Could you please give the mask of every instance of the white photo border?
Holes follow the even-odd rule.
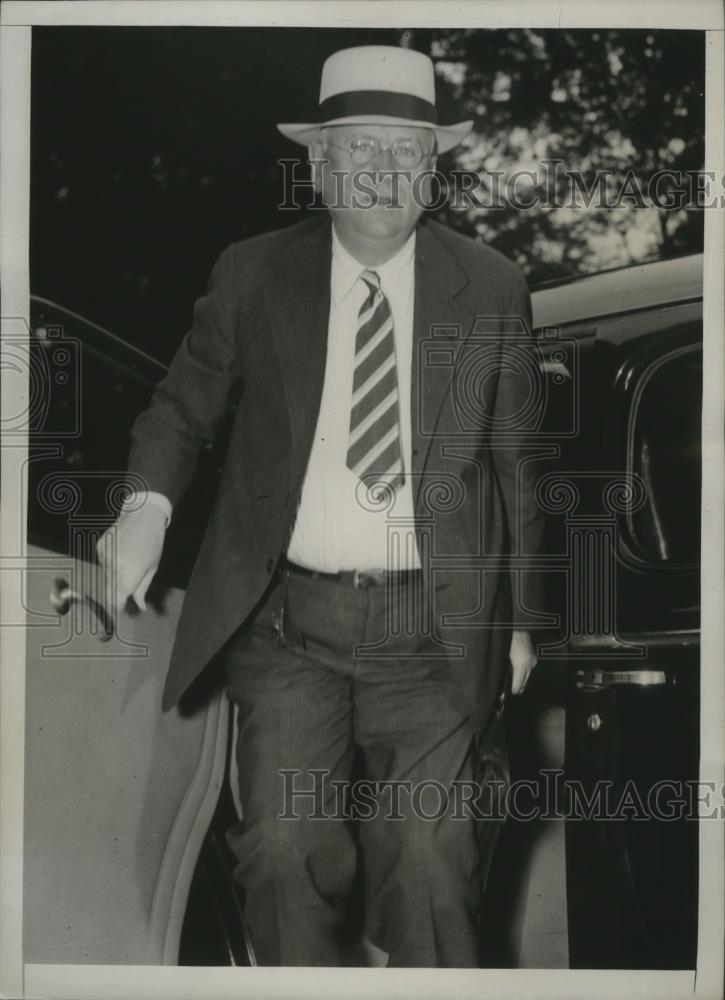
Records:
[[[496,998],[660,998],[710,1000],[722,994],[724,926],[723,895],[725,877],[723,821],[700,823],[699,933],[697,971],[331,969],[223,969],[138,966],[23,965],[22,948],[22,836],[25,693],[25,639],[22,627],[0,629],[0,901],[0,996],[69,998],[190,997],[344,997],[414,996],[420,1000],[450,993],[459,997]],[[294,0],[208,0],[203,4],[173,0],[86,2],[6,1],[1,11],[0,198],[0,274],[4,316],[29,316],[29,149],[31,25],[166,25],[412,27],[416,26],[582,28],[611,27],[688,29],[706,31],[706,170],[725,174],[725,56],[722,5],[716,0],[611,0],[606,5],[594,0],[353,0],[349,2]],[[725,529],[723,435],[725,352],[725,208],[705,212],[702,551],[702,657],[701,716],[701,781],[722,782],[725,757],[724,582]],[[4,568],[15,564],[7,556],[21,556],[26,514],[18,500],[28,446],[2,447],[3,502],[0,541]],[[24,575],[19,561],[15,571],[0,573],[2,620],[8,621],[7,609],[21,609]],[[3,370],[2,413],[16,412],[29,392],[22,374]]]

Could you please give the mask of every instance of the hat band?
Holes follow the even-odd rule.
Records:
[[[377,115],[429,122],[433,125],[437,124],[436,107],[427,100],[410,94],[385,91],[366,90],[344,92],[332,95],[320,103],[318,111],[318,123],[322,124],[326,121],[349,116],[368,115]]]

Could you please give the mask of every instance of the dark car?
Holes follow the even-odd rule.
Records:
[[[542,344],[551,325],[575,344],[579,422],[574,436],[563,438],[551,472],[540,488],[548,506],[551,537],[547,552],[566,552],[563,594],[563,645],[542,650],[542,662],[561,660],[566,681],[566,779],[577,786],[581,809],[571,802],[566,832],[570,967],[693,969],[696,963],[698,868],[697,807],[689,792],[699,775],[700,529],[702,376],[702,256],[694,255],[605,273],[539,291],[535,296],[535,321]],[[566,383],[555,391],[569,413]],[[554,403],[548,420],[565,424]],[[596,798],[609,797],[600,810]]]
[[[552,606],[540,632],[540,662],[524,697],[512,700],[507,720],[514,778],[563,769],[569,798],[557,821],[566,838],[566,886],[560,878],[564,966],[601,968],[694,968],[697,931],[697,824],[686,816],[676,819],[574,815],[571,806],[593,801],[608,782],[613,802],[637,791],[644,802],[657,782],[698,779],[700,413],[702,372],[702,257],[697,255],[580,278],[533,292],[544,404],[534,448],[547,467],[537,489],[550,526],[545,558]],[[254,964],[224,831],[241,807],[233,795],[230,709],[213,675],[169,714],[160,712],[161,689],[185,585],[216,488],[225,435],[202,455],[199,473],[175,515],[147,614],[125,614],[113,634],[103,608],[94,544],[119,510],[131,423],[166,370],[157,359],[66,309],[34,296],[31,301],[31,375],[45,390],[32,397],[28,485],[27,666],[24,961],[39,963]],[[543,826],[512,821],[504,827],[492,868],[489,893],[509,898],[508,913],[537,903],[530,884],[507,879],[506,859],[526,852],[542,870],[551,864],[534,846]],[[489,965],[518,964],[500,934],[490,938]]]

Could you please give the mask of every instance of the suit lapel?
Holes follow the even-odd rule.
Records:
[[[427,223],[419,225],[416,243],[412,381],[411,393],[412,469],[416,502],[421,488],[423,475],[443,406],[451,391],[453,363],[446,365],[445,358],[456,359],[455,342],[461,342],[470,332],[474,319],[474,311],[467,305],[464,297],[457,298],[469,283],[468,274]]]
[[[266,301],[275,349],[281,369],[290,421],[293,450],[293,484],[300,486],[305,471],[320,407],[325,371],[330,301],[331,227],[329,217],[312,222],[296,239],[290,240],[279,254],[273,277],[266,289]],[[412,470],[417,498],[443,405],[450,394],[452,365],[430,366],[430,352],[441,343],[455,359],[455,342],[459,343],[469,334],[475,313],[461,294],[469,282],[468,273],[425,221],[419,226],[416,239],[411,408],[412,444]]]
[[[266,288],[266,301],[276,354],[280,365],[289,415],[293,447],[292,468],[294,488],[301,482],[307,462],[319,411],[325,370],[330,297],[331,232],[329,217],[313,221],[301,235],[287,244],[277,258],[273,279]]]

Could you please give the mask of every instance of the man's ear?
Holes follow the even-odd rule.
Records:
[[[321,162],[324,158],[324,145],[321,139],[317,138],[310,142],[308,149],[308,156],[311,167],[311,176],[314,186],[315,193],[321,193],[322,187],[322,181]]]
[[[432,151],[429,157],[430,163],[430,167],[433,171],[437,171],[438,147],[438,143],[436,138],[434,136],[433,146]]]

